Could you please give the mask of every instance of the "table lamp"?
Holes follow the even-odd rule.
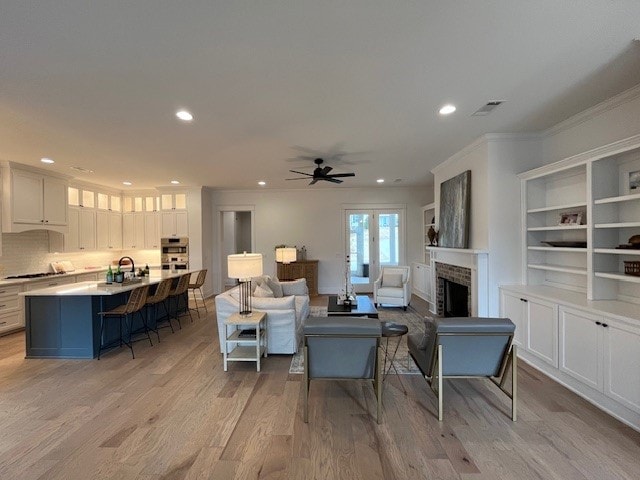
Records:
[[[262,254],[256,253],[248,253],[244,252],[243,254],[236,254],[228,255],[228,274],[229,278],[235,278],[239,280],[239,314],[244,317],[248,317],[252,315],[251,306],[251,278],[262,275],[263,269]]]
[[[297,249],[293,247],[282,247],[276,249],[276,262],[281,263],[284,265],[283,272],[285,277],[281,280],[291,280],[289,277],[289,270],[288,266],[291,262],[295,262],[297,259]]]

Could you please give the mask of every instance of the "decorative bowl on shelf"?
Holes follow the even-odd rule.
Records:
[[[553,247],[566,248],[587,248],[587,241],[541,241],[541,243],[546,244]]]
[[[638,246],[640,249],[640,235],[633,235],[633,236],[629,238],[628,243],[634,245]]]

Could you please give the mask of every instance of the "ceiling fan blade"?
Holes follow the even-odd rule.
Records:
[[[319,180],[318,178],[314,178],[309,184],[310,185],[314,185]]]
[[[326,176],[329,178],[351,177],[355,177],[355,173],[339,173],[337,174],[333,174]]]
[[[333,168],[327,165],[321,170],[320,175],[326,176]]]
[[[324,177],[323,180],[338,184],[343,183],[343,181],[337,179],[332,176],[327,176],[329,177]]]
[[[303,175],[311,177],[314,175],[308,173],[292,170],[289,171],[292,173],[294,173]]]
[[[308,177],[300,177],[296,178],[286,178],[285,180],[289,181],[290,180],[307,180],[310,178]]]

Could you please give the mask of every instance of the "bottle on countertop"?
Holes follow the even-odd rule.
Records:
[[[149,266],[150,265],[146,264],[144,270],[144,275],[148,277],[150,275],[150,271]]]
[[[106,274],[106,283],[112,283],[114,279],[114,274],[110,264],[108,270]]]

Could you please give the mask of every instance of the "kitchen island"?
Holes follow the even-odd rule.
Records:
[[[131,291],[146,284],[151,286],[150,295],[162,280],[172,278],[176,284],[180,276],[193,271],[183,271],[176,272],[164,271],[154,272],[148,277],[141,278],[139,282],[124,285],[115,283],[108,285],[103,282],[90,281],[35,290],[21,293],[25,301],[26,358],[68,358],[89,359],[97,357],[101,343],[108,344],[120,338],[117,322],[106,323],[101,339],[101,320],[99,312],[107,311],[126,302]],[[153,315],[153,308],[142,312],[146,316],[149,327],[155,328],[156,319]],[[142,327],[142,322],[136,314],[131,329],[135,331]],[[186,293],[181,305],[187,305]],[[173,313],[175,313],[175,302],[171,302]],[[164,316],[164,311],[161,307],[158,314]]]

